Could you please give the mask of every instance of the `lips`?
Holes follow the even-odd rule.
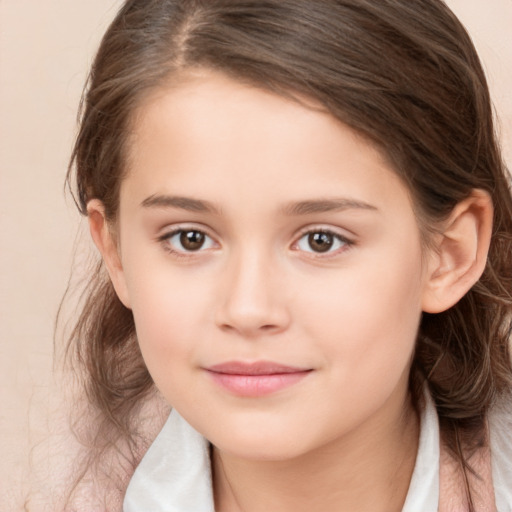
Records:
[[[250,363],[238,362],[234,361],[220,364],[209,367],[208,370],[213,372],[234,375],[238,375],[257,376],[266,375],[285,374],[301,372],[309,370],[303,368],[287,366],[272,362],[261,361]]]
[[[206,368],[206,370],[214,382],[225,390],[235,395],[249,397],[257,397],[272,394],[291,386],[297,383],[309,375],[312,369],[283,365],[275,362],[261,361],[249,363],[233,361],[219,364]]]

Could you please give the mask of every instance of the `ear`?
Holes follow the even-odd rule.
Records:
[[[429,313],[437,313],[447,310],[461,299],[480,278],[485,268],[492,232],[493,207],[491,198],[486,191],[475,189],[470,196],[456,205],[448,219],[443,225],[436,248],[429,256],[428,274],[423,296],[423,311]]]
[[[90,233],[95,244],[101,254],[114,287],[117,294],[122,303],[128,308],[130,308],[129,296],[126,285],[125,277],[119,252],[119,247],[114,233],[105,215],[105,209],[103,204],[100,200],[94,199],[87,203],[87,209]]]

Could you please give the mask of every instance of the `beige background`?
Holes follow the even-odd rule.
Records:
[[[81,228],[72,200],[63,194],[63,180],[75,131],[76,111],[85,75],[102,32],[120,4],[120,0],[0,0],[0,511],[20,510],[23,490],[27,485],[30,448],[45,438],[48,413],[54,406],[55,390],[52,386],[52,362],[54,318],[67,282],[75,248],[80,262],[89,253],[88,240],[75,246],[75,239]],[[501,124],[502,140],[508,162],[512,162],[512,40],[512,0],[448,0],[449,4],[468,27],[484,61]],[[39,512],[44,508],[33,504],[28,510]]]

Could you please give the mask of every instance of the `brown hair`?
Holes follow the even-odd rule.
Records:
[[[76,202],[84,215],[88,201],[96,197],[104,203],[108,219],[115,221],[129,125],[139,104],[152,91],[190,67],[206,67],[279,94],[311,97],[322,104],[336,117],[374,142],[384,151],[411,191],[419,216],[427,226],[449,214],[455,205],[477,188],[490,192],[494,206],[494,229],[487,266],[482,278],[458,304],[440,315],[423,315],[411,375],[411,389],[416,399],[426,378],[439,413],[442,432],[465,469],[469,453],[482,439],[486,414],[497,399],[510,391],[512,375],[509,348],[512,302],[512,201],[507,175],[496,140],[488,88],[479,59],[465,29],[441,0],[127,0],[106,33],[93,65],[82,105],[81,124],[68,175],[68,183],[76,188]],[[121,304],[100,262],[90,282],[87,298],[69,343],[84,376],[89,399],[98,412],[103,431],[116,434],[108,440],[131,439],[133,419],[142,400],[154,387],[138,350],[132,313]]]

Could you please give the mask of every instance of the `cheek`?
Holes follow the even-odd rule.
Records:
[[[141,351],[147,366],[158,387],[168,388],[170,382],[184,367],[183,362],[193,362],[198,360],[197,354],[204,339],[204,326],[210,321],[209,316],[212,310],[211,306],[208,302],[213,293],[208,293],[209,283],[200,277],[192,278],[187,273],[172,271],[169,265],[155,265],[133,266],[127,276],[137,334]]]
[[[378,383],[386,374],[391,380],[397,379],[409,365],[414,347],[421,315],[422,273],[419,247],[413,247],[404,258],[400,251],[388,250],[377,259],[370,262],[362,258],[358,267],[340,273],[338,278],[327,280],[319,286],[310,287],[316,293],[305,303],[304,314],[310,321],[306,327],[310,331],[309,336],[323,341],[328,365],[332,365],[333,369],[349,381],[362,386],[372,381]]]
[[[173,406],[181,400],[194,402],[196,396],[201,396],[200,390],[196,388],[197,380],[191,372],[195,370],[200,354],[196,340],[201,338],[199,334],[200,326],[200,316],[197,309],[198,305],[196,301],[189,300],[187,294],[167,293],[161,295],[150,293],[147,303],[134,305],[134,316],[137,336],[141,352],[147,368],[156,386],[168,402]]]

